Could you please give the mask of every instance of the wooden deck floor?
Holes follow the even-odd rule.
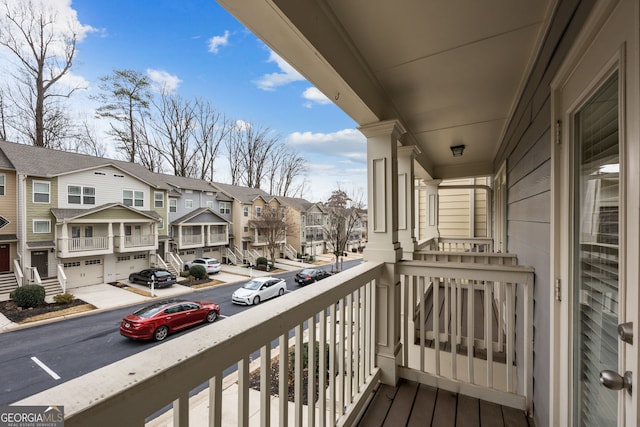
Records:
[[[403,381],[396,387],[381,384],[375,394],[358,423],[358,427],[375,427],[379,426],[392,427],[406,426],[437,427],[534,427],[533,421],[522,411],[450,392],[409,381]]]

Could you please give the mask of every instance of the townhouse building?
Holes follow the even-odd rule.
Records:
[[[156,178],[168,184],[170,188],[168,195],[168,211],[170,238],[170,245],[166,247],[161,246],[158,251],[164,259],[171,260],[175,257],[179,258],[181,263],[197,257],[213,257],[219,260],[226,256],[227,248],[230,243],[230,239],[232,212],[232,199],[222,192],[218,191],[206,181],[192,178],[156,174]]]
[[[125,279],[132,272],[148,267],[152,255],[158,248],[158,236],[165,228],[167,213],[165,205],[154,203],[154,197],[165,199],[168,188],[151,182],[131,173],[133,169],[144,170],[140,166],[119,161],[0,141],[0,149],[15,175],[15,188],[16,230],[16,262],[10,269],[17,278],[23,277],[24,283],[47,283],[53,292],[93,284]]]

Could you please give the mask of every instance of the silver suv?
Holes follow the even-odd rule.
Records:
[[[188,270],[192,266],[196,265],[200,265],[204,267],[207,273],[210,274],[217,273],[221,271],[221,265],[217,259],[208,257],[204,257],[202,258],[196,258],[193,260],[185,263],[184,270]]]

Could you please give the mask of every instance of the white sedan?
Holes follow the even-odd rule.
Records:
[[[260,302],[274,297],[283,295],[287,290],[286,282],[284,279],[272,277],[258,277],[260,278],[255,278],[248,282],[241,288],[237,289],[232,296],[232,302],[236,304],[247,305],[255,305],[260,303]]]

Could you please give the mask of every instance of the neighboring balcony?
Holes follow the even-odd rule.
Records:
[[[154,250],[157,246],[157,235],[153,234],[143,234],[137,235],[114,236],[115,240],[115,252],[128,252],[146,250]]]
[[[204,225],[191,226],[181,225],[174,227],[174,238],[180,250],[185,249],[191,249],[205,247],[224,246],[229,244],[229,233],[228,224],[202,224]]]
[[[428,394],[443,396],[455,389],[458,408],[470,401],[476,407],[499,408],[489,413],[491,425],[504,425],[503,413],[516,414],[523,419],[532,411],[533,269],[516,265],[515,255],[465,251],[448,253],[427,250],[417,252],[413,260],[386,263],[369,261],[323,280],[316,286],[306,287],[212,324],[175,337],[159,345],[20,401],[17,405],[47,405],[54,401],[64,406],[68,425],[91,425],[99,418],[101,425],[143,426],[150,415],[170,404],[173,426],[189,426],[189,419],[208,425],[223,426],[223,419],[233,425],[289,425],[354,425],[360,416],[365,420],[390,408],[392,396],[406,394],[384,385],[378,390],[389,391],[387,398],[370,398],[381,381],[386,384],[410,384],[411,395],[420,400]],[[426,414],[430,403],[415,407],[412,396],[409,402],[394,415],[403,419]],[[324,374],[305,378],[302,353],[308,354],[308,364]],[[272,389],[282,390],[293,381],[293,403],[287,400],[288,393],[269,394]],[[205,382],[209,387],[194,397],[189,394]],[[259,377],[260,391],[252,388],[252,373]],[[293,351],[308,346],[308,351]]]

